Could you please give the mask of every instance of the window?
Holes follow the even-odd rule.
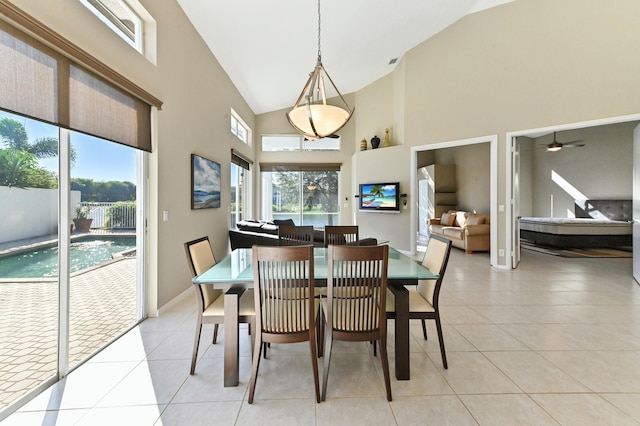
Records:
[[[251,133],[249,128],[246,124],[232,108],[231,111],[231,133],[235,135],[243,142],[251,146],[250,141],[251,140],[250,133]]]
[[[232,229],[236,227],[237,222],[243,220],[249,210],[250,190],[250,164],[252,163],[236,151],[232,149],[231,156],[231,219],[230,224]]]
[[[141,53],[143,51],[142,34],[142,20],[124,0],[81,0],[81,2],[95,14],[100,19],[125,41]]]
[[[262,200],[262,217],[266,219],[293,219],[296,225],[310,225],[318,227],[337,224],[339,211],[339,165],[302,165],[288,166],[261,164]]]
[[[282,135],[266,135],[262,136],[262,145],[261,150],[264,152],[282,152],[289,151],[293,152],[308,151],[339,151],[341,142],[340,136],[336,135],[315,140],[309,140],[300,135],[294,134],[286,134]]]

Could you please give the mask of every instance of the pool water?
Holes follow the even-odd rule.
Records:
[[[58,276],[58,246],[49,246],[5,257],[0,257],[0,278],[54,278]],[[88,268],[112,259],[112,254],[131,249],[136,247],[136,237],[121,237],[110,239],[101,237],[97,239],[85,239],[72,241],[70,248],[70,271],[74,272]]]

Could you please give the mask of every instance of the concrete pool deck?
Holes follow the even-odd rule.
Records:
[[[58,290],[57,279],[4,279],[0,278],[0,384],[0,411],[39,384],[55,375],[57,370],[58,306]],[[131,327],[135,325],[136,305],[136,257],[125,257],[100,266],[72,274],[70,289],[70,364],[72,368]],[[0,244],[0,252],[27,245],[38,246],[51,241],[51,237],[41,237],[17,242]],[[114,232],[94,231],[75,235],[113,235]],[[128,235],[135,235],[129,230]]]

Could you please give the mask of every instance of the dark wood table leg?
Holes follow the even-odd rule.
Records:
[[[401,380],[410,380],[410,363],[409,340],[409,291],[402,285],[398,284],[389,286],[395,297],[395,309],[396,313],[395,324],[395,369],[396,379]]]
[[[233,286],[224,294],[224,387],[238,386],[239,381],[239,326],[238,322],[239,304],[239,298],[245,288]]]

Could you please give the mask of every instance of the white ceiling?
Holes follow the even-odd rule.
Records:
[[[178,2],[253,111],[258,114],[285,108],[294,104],[316,62],[318,43],[317,0],[178,0]],[[388,65],[392,58],[400,59],[409,50],[468,14],[515,0],[321,0],[321,50],[323,64],[342,94],[354,92],[373,82],[392,71],[396,65]]]

